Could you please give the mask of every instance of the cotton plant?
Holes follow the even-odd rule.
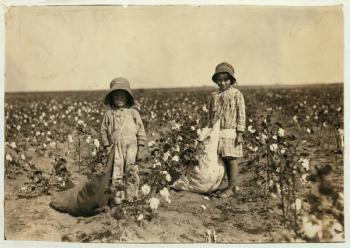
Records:
[[[343,213],[344,209],[344,200],[343,193],[337,191],[337,188],[327,180],[327,176],[332,173],[332,167],[328,165],[315,167],[309,176],[309,181],[316,183],[317,188],[308,195],[307,199],[310,204],[306,204],[305,207],[302,206],[300,217],[300,227],[298,235],[307,241],[322,242],[336,242],[344,240],[344,217]]]
[[[250,152],[249,157],[252,158],[250,164],[254,166],[257,176],[256,180],[261,189],[262,198],[266,200],[270,198],[274,199],[279,202],[282,216],[282,222],[285,228],[297,231],[298,221],[298,217],[301,207],[301,199],[297,197],[297,192],[301,184],[301,172],[306,170],[304,167],[309,166],[307,158],[304,158],[298,155],[297,148],[301,142],[297,142],[293,136],[289,136],[287,130],[277,121],[272,119],[270,115],[264,116],[262,115],[253,121],[249,121],[251,127],[247,133],[246,143]],[[304,159],[302,165],[300,158]],[[303,177],[306,181],[306,176]],[[253,148],[258,147],[257,150]]]
[[[137,198],[131,202],[126,201],[126,202],[123,201],[119,207],[119,211],[124,211],[126,216],[130,215],[134,216],[136,222],[141,225],[146,221],[152,220],[158,216],[159,208],[165,207],[171,203],[171,194],[167,187],[160,186],[166,184],[165,180],[160,178],[157,176],[153,178],[153,184],[141,184],[139,189]],[[160,189],[158,188],[163,187]]]
[[[163,169],[160,176],[168,183],[178,178],[182,170],[187,166],[192,166],[197,164],[195,140],[199,137],[197,135],[196,120],[198,119],[188,116],[183,116],[181,120],[175,121],[169,125],[169,128],[160,131],[160,136],[165,138],[162,138],[157,141],[152,142],[149,146],[151,148],[154,160],[161,165],[162,165]]]

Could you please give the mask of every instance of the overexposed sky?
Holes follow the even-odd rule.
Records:
[[[256,7],[252,6],[206,7],[175,6],[151,7],[71,6],[41,6],[39,7],[11,7],[6,16],[5,85],[6,91],[26,91],[107,89],[113,77],[124,76],[130,80],[133,88],[164,87],[175,87],[212,85],[211,76],[216,65],[222,61],[230,62],[235,67],[237,80],[243,85],[256,84],[291,84],[343,82],[343,16],[341,7]]]

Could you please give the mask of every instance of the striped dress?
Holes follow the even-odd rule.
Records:
[[[227,90],[223,91],[218,90],[212,93],[210,97],[209,108],[209,126],[212,126],[216,121],[220,120],[220,135],[218,149],[218,154],[224,157],[243,157],[243,148],[241,143],[236,147],[235,140],[237,135],[237,131],[244,132],[246,123],[245,106],[244,98],[241,92],[237,89],[231,86]]]

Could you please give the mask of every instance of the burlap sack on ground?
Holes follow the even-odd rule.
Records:
[[[75,216],[86,216],[94,214],[96,210],[105,206],[108,204],[109,197],[106,193],[111,181],[111,177],[113,169],[114,149],[112,149],[108,156],[104,172],[90,180],[71,189],[63,192],[59,192],[54,195],[50,204],[52,208],[58,211],[68,213]]]

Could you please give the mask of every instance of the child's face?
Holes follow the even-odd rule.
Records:
[[[215,80],[217,85],[219,86],[220,90],[226,90],[230,87],[231,83],[231,80],[230,76],[226,73],[221,73],[217,75],[216,80]]]
[[[121,107],[125,107],[127,105],[128,97],[127,93],[125,91],[121,90],[118,90],[112,93],[112,101],[114,105],[115,106],[121,108]]]

